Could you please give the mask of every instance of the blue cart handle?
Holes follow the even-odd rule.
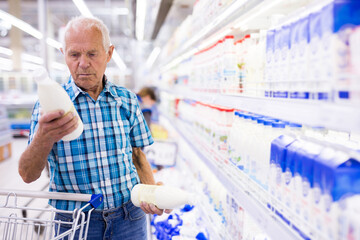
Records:
[[[87,203],[90,203],[92,207],[96,209],[99,206],[103,203],[103,195],[101,194],[94,194],[91,196],[91,200]]]

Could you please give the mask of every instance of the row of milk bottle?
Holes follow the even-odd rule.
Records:
[[[233,35],[229,35],[219,40],[214,44],[207,48],[203,49],[195,54],[191,59],[183,61],[180,66],[190,62],[193,63],[189,65],[190,71],[188,86],[196,91],[212,92],[219,92],[231,95],[258,96],[264,96],[264,82],[265,54],[266,30],[259,33],[254,33],[246,35],[236,41]],[[182,67],[179,67],[179,72]]]
[[[271,141],[286,131],[298,131],[302,126],[298,124],[286,122],[268,117],[255,114],[238,111],[235,111],[233,123],[229,137],[228,144],[228,156],[231,162],[246,173],[266,190],[268,189],[268,181],[269,165]]]
[[[278,210],[279,214],[299,228],[304,230],[307,235],[313,235],[320,239],[345,239],[350,232],[348,227],[344,226],[343,221],[350,218],[354,213],[346,214],[341,217],[341,211],[349,213],[347,206],[352,206],[354,201],[360,203],[356,194],[360,194],[360,167],[359,156],[356,151],[346,147],[332,144],[328,142],[318,141],[310,138],[300,137],[293,135],[282,135],[272,141],[271,148],[269,190],[272,200],[270,201],[273,207]],[[360,209],[357,204],[357,218]],[[356,234],[360,234],[360,229],[358,226]],[[355,224],[355,222],[348,221],[347,224]],[[359,239],[359,235],[354,239]],[[323,235],[315,235],[321,233]]]
[[[201,102],[188,100],[181,100],[178,105],[179,116],[183,122],[188,123],[193,129],[205,144],[207,144],[208,148],[222,155],[226,155],[228,151],[228,137],[232,126],[233,116],[233,109],[207,104]]]
[[[359,57],[358,44],[360,40],[357,32],[360,24],[360,18],[358,13],[360,6],[359,1],[349,0],[344,1],[335,0],[327,5],[305,10],[301,13],[288,19],[279,26],[269,30],[267,33],[266,48],[266,57],[265,78],[266,84],[265,96],[280,98],[326,100],[331,101],[360,100],[359,94],[360,86],[358,70],[359,66]]]
[[[356,194],[360,193],[360,166],[358,158],[359,141],[349,141],[351,135],[347,133],[328,130],[320,127],[309,127],[242,111],[224,112],[224,118],[221,117],[222,112],[214,106],[204,104],[194,101],[179,101],[179,117],[189,125],[210,149],[221,150],[219,142],[213,146],[214,136],[221,136],[221,126],[214,119],[215,115],[227,123],[226,114],[233,114],[233,121],[228,123],[224,139],[226,144],[227,153],[223,151],[219,151],[222,155],[227,157],[238,169],[246,174],[265,190],[266,194],[260,197],[268,199],[268,206],[275,210],[286,222],[291,222],[294,227],[306,235],[318,239],[346,239],[346,235],[358,234],[360,229],[354,227],[356,223],[355,219],[359,216],[359,198]],[[264,194],[262,191],[257,194]]]
[[[360,239],[360,227],[354,227],[356,223],[355,219],[360,217],[359,199],[360,187],[360,167],[359,142],[349,141],[349,134],[342,132],[331,131],[318,127],[306,127],[298,124],[286,122],[271,118],[243,112],[235,112],[235,117],[230,133],[228,145],[230,161],[247,174],[267,191],[268,206],[275,210],[286,222],[290,222],[304,234],[319,239],[347,239],[354,234],[358,234],[355,239]]]
[[[220,91],[224,94],[292,99],[308,99],[326,101],[354,102],[360,100],[360,84],[358,80],[360,75],[360,53],[359,49],[360,35],[360,18],[358,12],[360,8],[360,2],[353,0],[335,0],[328,4],[309,8],[293,16],[289,16],[277,26],[267,30],[259,30],[246,35],[238,40],[233,35],[229,35],[219,40],[213,45],[198,52],[179,65],[190,66],[189,80],[184,84],[195,90],[201,91],[216,92]],[[180,66],[178,76],[182,75]]]

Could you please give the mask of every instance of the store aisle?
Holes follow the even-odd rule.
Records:
[[[32,183],[28,184],[23,181],[20,176],[18,172],[18,162],[21,155],[26,148],[27,144],[27,138],[12,138],[12,157],[1,162],[0,163],[0,189],[19,190],[30,190],[39,191],[43,189],[47,185],[49,181],[46,171],[44,171],[40,178],[36,181]]]

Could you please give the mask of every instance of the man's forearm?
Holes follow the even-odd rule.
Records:
[[[21,156],[19,163],[19,173],[25,183],[30,183],[38,179],[40,176],[47,163],[47,157],[51,150],[53,144],[47,143],[49,142],[44,142],[39,139],[35,135],[34,139]]]
[[[148,184],[155,184],[155,181],[151,167],[149,163],[146,158],[145,154],[142,152],[140,148],[133,148],[133,161],[138,173],[140,180],[141,183]]]

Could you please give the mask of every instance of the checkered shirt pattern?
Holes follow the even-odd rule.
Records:
[[[108,81],[104,75],[103,81],[105,85],[103,90],[95,102],[88,94],[77,87],[71,77],[63,86],[70,97],[84,125],[84,130],[80,138],[70,141],[60,141],[55,143],[48,157],[50,168],[50,191],[93,194],[103,194],[105,200],[97,209],[109,209],[119,207],[130,200],[130,192],[133,186],[140,181],[135,167],[132,161],[132,147],[144,147],[153,143],[153,139],[141,111],[136,95],[125,88],[117,86]],[[49,200],[50,204],[57,209],[70,210],[84,206],[87,203],[63,200]],[[36,132],[41,108],[38,101],[34,107],[31,119],[29,142],[31,142]]]

